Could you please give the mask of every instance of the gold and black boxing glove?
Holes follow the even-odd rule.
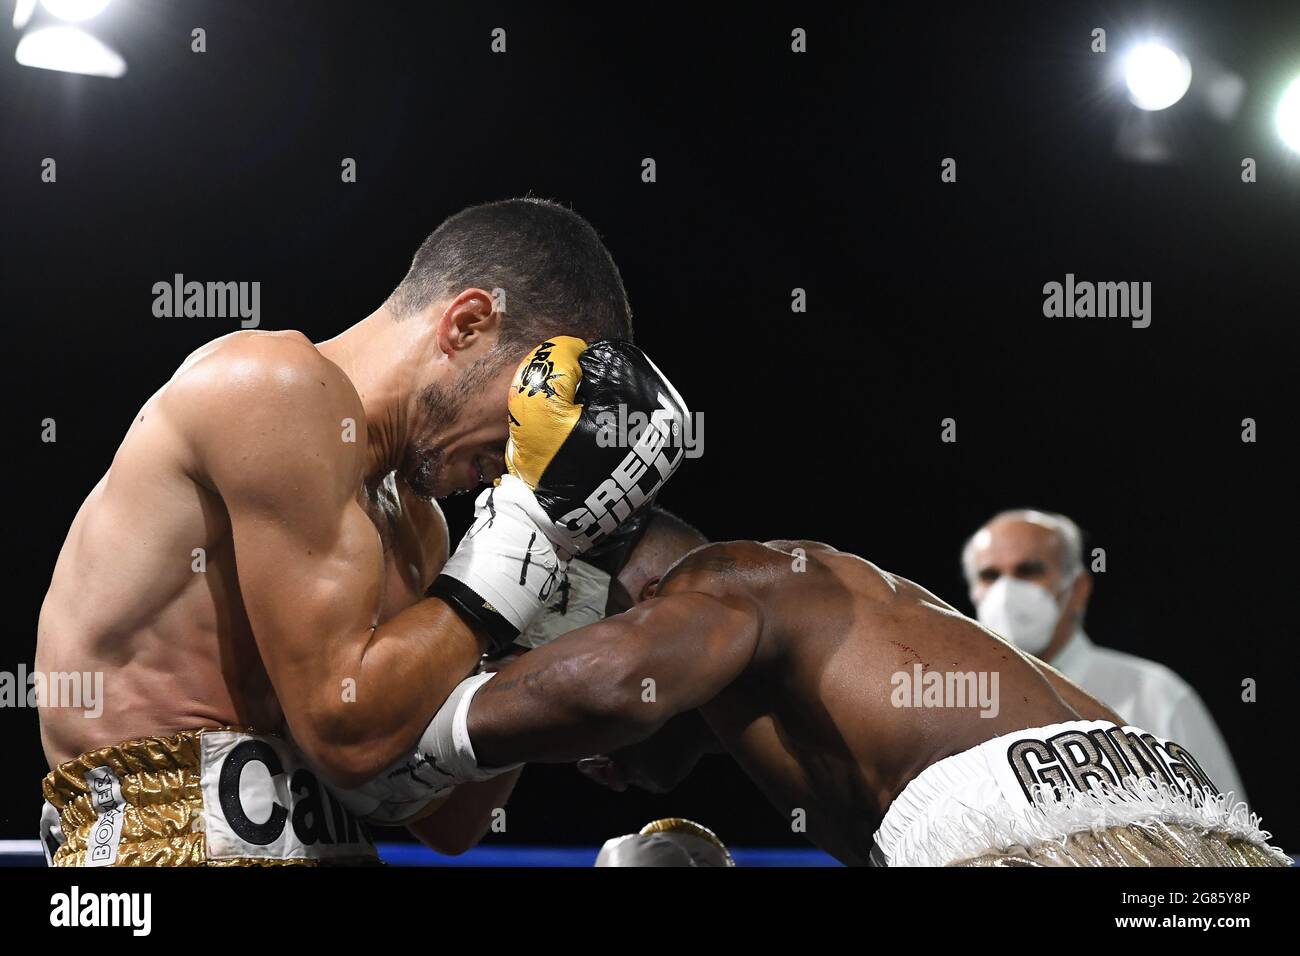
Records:
[[[589,344],[576,337],[556,336],[533,349],[518,366],[510,388],[506,475],[477,499],[474,523],[430,590],[490,634],[493,651],[502,650],[524,633],[566,584],[569,560],[585,554],[625,547],[638,528],[638,519],[686,454],[682,438],[689,412],[677,391],[645,354],[629,342],[612,340]]]

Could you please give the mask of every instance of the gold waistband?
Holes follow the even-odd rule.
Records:
[[[255,734],[249,728],[227,727],[181,732],[171,737],[146,737],[92,750],[58,766],[42,780],[43,797],[58,811],[64,842],[53,855],[54,866],[88,866],[87,853],[92,831],[100,815],[89,778],[92,772],[107,766],[120,786],[122,819],[114,866],[190,866],[315,865],[315,860],[208,859],[204,836],[204,808],[201,781],[202,734],[218,730]]]

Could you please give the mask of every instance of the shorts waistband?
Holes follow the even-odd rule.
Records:
[[[1083,831],[1155,821],[1170,822],[1222,831],[1266,847],[1270,834],[1259,829],[1259,817],[1230,794],[1220,794],[1191,753],[1180,745],[1131,726],[1121,727],[1107,721],[1071,721],[1017,732],[995,738],[934,763],[912,779],[888,809],[875,836],[872,861],[889,865],[946,865],[1017,845],[1030,846]]]
[[[57,812],[61,841],[52,855],[53,866],[313,865],[327,862],[374,863],[379,861],[368,826],[348,812],[288,739],[246,728],[223,727],[183,731],[171,736],[143,737],[92,750],[58,766],[43,779],[42,789],[47,803]]]

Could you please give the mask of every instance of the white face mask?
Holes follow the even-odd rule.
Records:
[[[1043,586],[1004,575],[991,585],[977,605],[977,617],[980,623],[999,634],[1027,653],[1040,655],[1049,645],[1062,611],[1053,595]]]

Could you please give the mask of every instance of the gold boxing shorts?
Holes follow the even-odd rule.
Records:
[[[346,809],[291,742],[282,737],[233,728],[185,731],[170,737],[146,737],[94,750],[59,766],[42,780],[46,807],[42,820],[42,839],[52,866],[209,866],[379,864],[371,830]]]

